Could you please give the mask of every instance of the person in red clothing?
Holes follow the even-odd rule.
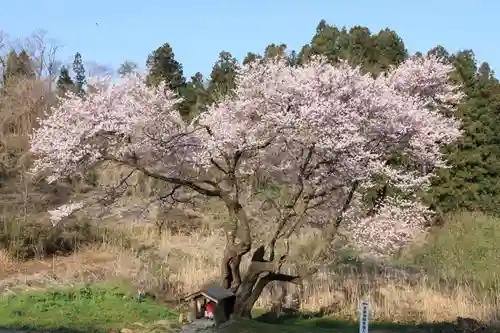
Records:
[[[213,315],[214,305],[212,302],[210,302],[206,305],[205,312],[205,318],[212,319],[213,319]]]

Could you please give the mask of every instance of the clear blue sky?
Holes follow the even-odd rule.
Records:
[[[301,46],[309,42],[319,21],[324,18],[329,24],[341,26],[364,25],[375,31],[387,27],[398,31],[410,51],[426,51],[437,44],[441,44],[451,51],[467,48],[473,49],[479,61],[487,60],[498,75],[500,68],[500,42],[498,38],[500,5],[500,0],[453,1],[449,0],[377,0],[336,0],[255,0],[251,1],[233,0],[186,0],[182,1],[156,0],[86,0],[82,1],[38,0],[10,1],[5,0],[0,7],[0,27],[12,37],[27,35],[37,28],[45,29],[64,46],[60,54],[61,60],[68,61],[76,51],[81,52],[84,60],[90,60],[116,68],[125,60],[132,60],[143,66],[148,53],[167,41],[173,48],[177,59],[184,65],[185,73],[191,75],[198,71],[208,74],[221,49],[229,51],[240,60],[249,51],[262,53],[266,45],[273,43],[286,43],[290,49],[300,50]]]

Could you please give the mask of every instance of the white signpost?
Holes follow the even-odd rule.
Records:
[[[363,301],[360,305],[360,326],[359,333],[368,333],[368,323],[369,309],[369,305],[367,301]]]

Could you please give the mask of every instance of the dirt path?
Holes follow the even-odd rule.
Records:
[[[191,323],[184,326],[179,332],[180,333],[189,333],[202,332],[206,332],[211,331],[211,328],[214,327],[214,322],[210,320],[202,319],[198,319]]]
[[[103,279],[116,273],[118,262],[118,258],[117,254],[89,250],[83,251],[67,257],[58,257],[41,260],[33,260],[18,263],[14,262],[0,262],[0,295],[5,293],[12,289],[30,291],[43,289],[48,286],[70,284],[76,282],[88,282]]]

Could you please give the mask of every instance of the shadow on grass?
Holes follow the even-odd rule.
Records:
[[[246,329],[234,331],[235,332],[243,332],[247,333],[256,332],[263,333],[268,331],[279,332],[325,332],[340,333],[359,332],[359,323],[337,320],[331,318],[310,316],[303,314],[287,314],[276,318],[275,314],[269,313],[264,313],[253,320],[256,326],[251,330]],[[403,332],[425,332],[455,332],[455,325],[451,323],[407,324],[370,322],[368,331],[373,332],[388,333],[392,332],[396,333]],[[250,325],[247,322],[246,326]]]
[[[89,327],[85,329],[81,329],[65,328],[66,327],[58,328],[37,328],[28,326],[18,327],[10,327],[0,326],[0,333],[26,333],[30,332],[35,333],[97,333],[106,332],[106,330]]]

